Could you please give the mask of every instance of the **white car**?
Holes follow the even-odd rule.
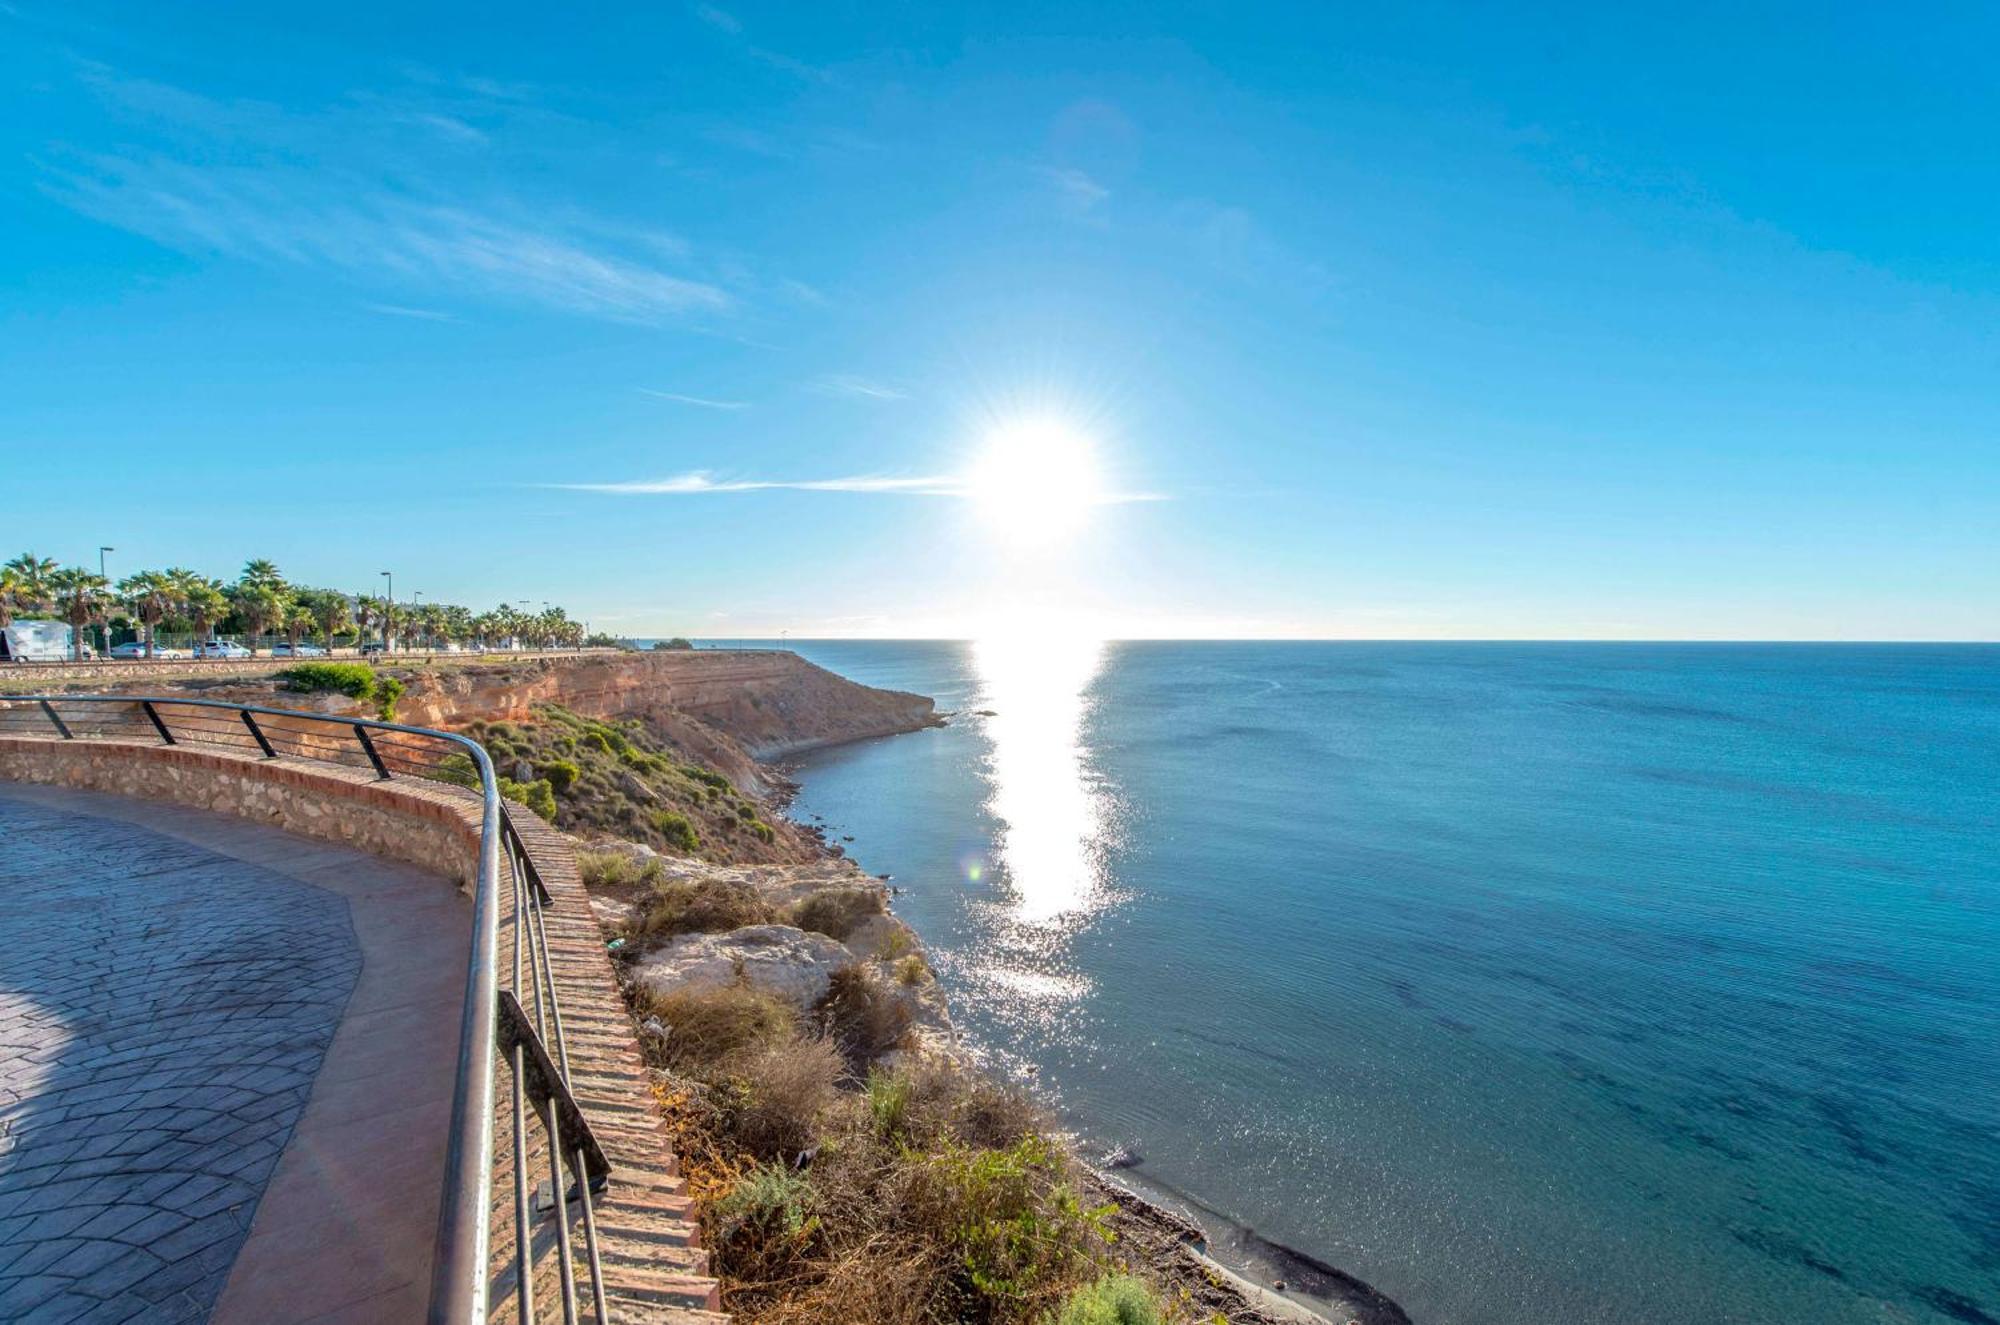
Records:
[[[132,641],[114,646],[109,652],[109,657],[123,659],[145,659],[147,655],[144,643],[139,641]],[[189,656],[186,650],[156,645],[151,656],[156,660],[185,658]]]
[[[235,659],[250,658],[250,650],[240,645],[223,641],[210,641],[197,647],[197,656],[208,658]]]
[[[326,650],[320,647],[302,643],[295,647],[286,642],[272,645],[270,652],[273,657],[298,657],[305,658],[326,656]]]

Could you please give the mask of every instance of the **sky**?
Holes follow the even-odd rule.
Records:
[[[641,636],[962,636],[1046,621],[1113,636],[1995,639],[2000,632],[2000,82],[1990,77],[2000,13],[1989,6],[1118,4],[391,6],[0,1],[0,548],[129,571],[178,563],[228,578],[255,556],[308,583],[461,602],[558,601],[599,629]]]

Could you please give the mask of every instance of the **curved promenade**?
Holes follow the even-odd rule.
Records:
[[[414,728],[384,729],[371,744],[356,721],[260,709],[205,726],[189,700],[0,701],[0,1001],[0,1321],[368,1322],[513,1320],[520,1286],[532,1283],[537,1319],[721,1325],[717,1290],[600,932],[565,838],[530,814],[501,821],[500,889],[514,897],[484,962],[503,972],[494,1045],[460,1041],[480,966],[476,897],[490,897],[495,810],[450,779],[390,772]],[[486,1053],[505,1075],[481,1162],[459,1165],[467,1075]],[[572,1184],[556,1199],[548,1139],[561,1113],[570,1175],[592,1168],[589,1200]],[[481,1242],[471,1262],[487,1312],[459,1300],[458,1250],[469,1211]],[[551,1016],[553,1062],[512,991]],[[341,764],[326,734],[359,744],[373,768]],[[524,1130],[519,1081],[533,1094]]]
[[[123,1321],[416,1320],[428,1293],[470,906],[449,881],[411,867],[216,814],[76,790],[0,786],[0,1018],[0,1319]]]

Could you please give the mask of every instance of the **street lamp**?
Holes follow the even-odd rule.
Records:
[[[100,623],[101,641],[100,656],[108,656],[109,651],[108,630],[108,613],[106,619]],[[108,586],[108,574],[106,568],[105,554],[115,551],[115,547],[101,545],[98,549],[100,557],[100,578],[105,579]]]
[[[387,581],[386,604],[382,627],[383,651],[386,655],[390,648],[390,628],[394,605],[392,572],[385,570],[378,573]]]

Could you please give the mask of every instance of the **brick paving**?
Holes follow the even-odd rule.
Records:
[[[205,1320],[220,1295],[270,1177],[307,1101],[363,965],[345,897],[267,867],[224,856],[139,826],[52,806],[39,799],[0,793],[0,1316],[46,1323]]]

